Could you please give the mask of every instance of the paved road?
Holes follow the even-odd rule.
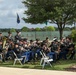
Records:
[[[30,69],[26,69],[14,68],[0,67],[0,75],[76,75],[76,72],[72,72],[62,71],[58,71],[46,70],[42,70]]]

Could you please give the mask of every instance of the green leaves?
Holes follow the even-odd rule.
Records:
[[[41,29],[37,27],[36,29],[35,27],[35,31],[41,31]]]
[[[58,22],[60,22],[61,20],[61,23],[63,19],[64,22],[65,19],[65,22],[62,23],[64,23],[66,24],[67,21],[70,20],[75,16],[76,18],[75,14],[76,16],[76,1],[74,0],[24,0],[23,3],[27,8],[27,11],[26,9],[25,14],[29,17],[25,19],[24,21],[27,19],[28,24],[29,22],[32,23],[30,22],[34,23],[38,22],[36,23],[42,23],[41,20],[44,22],[45,21],[49,19],[50,20],[54,20]],[[31,19],[35,19],[31,21],[28,20]],[[32,22],[32,21],[36,21],[37,22]],[[41,18],[43,19],[38,19]],[[66,16],[63,16],[64,15]]]
[[[21,30],[24,32],[29,31],[29,28],[25,27],[24,26]]]
[[[76,30],[72,30],[72,32],[70,36],[71,36],[74,42],[76,42]]]
[[[47,31],[55,31],[55,28],[52,26],[48,26],[47,29]]]
[[[69,25],[73,23],[73,19],[76,19],[76,0],[24,0],[23,4],[27,7],[27,11],[26,9],[25,13],[27,16],[27,18],[23,18],[24,21],[28,23],[36,24],[41,23],[41,24],[48,20],[49,20],[53,23],[57,24],[57,26],[58,26],[60,33],[62,29],[62,32],[65,27],[65,25],[69,24]],[[75,20],[74,22],[76,22]]]

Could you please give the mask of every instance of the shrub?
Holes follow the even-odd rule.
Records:
[[[76,42],[76,30],[72,30],[72,31],[71,35],[70,35],[74,42]]]

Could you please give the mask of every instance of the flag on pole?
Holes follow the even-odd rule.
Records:
[[[18,13],[17,16],[17,23],[20,23],[20,19]]]

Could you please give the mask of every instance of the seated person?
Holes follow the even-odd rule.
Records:
[[[21,59],[21,52],[19,48],[19,44],[17,43],[15,43],[14,51],[19,59],[20,57]]]
[[[74,44],[70,44],[67,49],[67,56],[70,56],[69,59],[73,59],[73,58],[75,54],[75,45]]]

